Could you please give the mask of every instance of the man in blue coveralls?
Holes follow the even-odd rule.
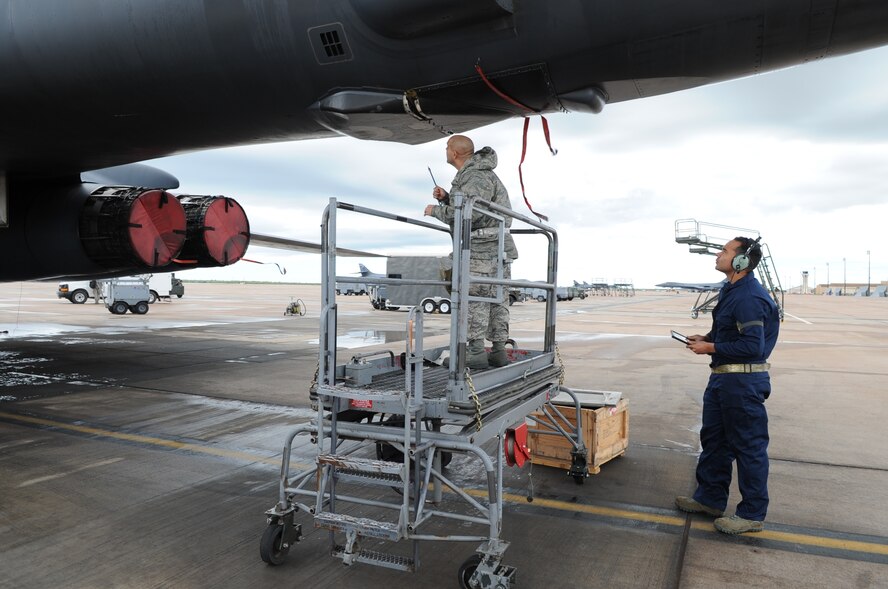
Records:
[[[729,534],[762,531],[769,500],[767,485],[769,462],[767,452],[769,438],[767,413],[764,404],[771,391],[767,362],[778,337],[780,318],[776,304],[755,277],[753,271],[761,260],[762,252],[757,240],[737,236],[725,245],[716,258],[716,269],[726,275],[727,281],[720,291],[718,303],[712,312],[713,324],[709,334],[689,336],[687,346],[693,353],[711,355],[711,373],[703,400],[702,427],[700,433],[702,449],[696,470],[697,488],[692,497],[676,496],[675,505],[682,511],[717,516],[714,525],[718,531]],[[727,505],[732,474],[732,463],[737,460],[738,484],[742,499],[732,517],[723,517]]]

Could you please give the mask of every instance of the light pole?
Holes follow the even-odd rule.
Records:
[[[847,285],[846,270],[846,258],[843,257],[843,284],[842,295],[845,296],[846,294]]]
[[[867,297],[870,296],[871,273],[870,272],[871,265],[870,264],[871,259],[870,258],[870,250],[867,250],[868,262],[868,277],[866,295]]]

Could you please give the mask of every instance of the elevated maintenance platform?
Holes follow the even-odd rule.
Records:
[[[522,465],[529,459],[527,421],[538,423],[548,434],[562,437],[569,448],[566,472],[581,484],[589,474],[579,399],[574,391],[563,385],[563,368],[555,346],[557,236],[553,228],[492,203],[455,193],[451,196],[455,214],[452,236],[452,270],[440,280],[387,277],[375,280],[384,285],[416,284],[446,287],[451,294],[450,345],[426,348],[423,306],[412,307],[406,315],[404,349],[354,355],[345,363],[339,363],[337,286],[357,279],[336,275],[336,217],[342,210],[450,234],[447,228],[331,199],[322,222],[323,248],[322,294],[317,377],[309,389],[317,417],[291,431],[284,445],[278,503],[266,512],[268,524],[260,543],[260,554],[267,564],[279,565],[304,532],[295,515],[308,514],[315,527],[330,530],[330,553],[348,565],[359,563],[412,572],[420,566],[420,542],[429,541],[471,542],[478,546],[457,572],[461,588],[509,589],[517,569],[502,562],[509,543],[501,538],[504,503],[503,465]],[[547,292],[541,350],[524,349],[513,342],[506,366],[472,371],[466,361],[470,302],[506,303],[510,289],[531,286]],[[532,234],[547,240],[546,282],[530,283],[505,277],[505,232]],[[479,214],[495,219],[498,235],[497,276],[474,275],[470,270],[472,219]],[[477,462],[485,478],[483,495],[471,494],[465,483],[457,483],[444,470],[455,452]],[[318,447],[314,466],[296,469],[290,459],[295,438],[304,434]],[[452,492],[463,505],[441,507],[444,488]],[[367,516],[360,510],[369,507],[388,512],[391,517]],[[573,401],[558,409],[550,401],[561,393]],[[409,552],[378,545],[410,542]],[[491,295],[478,296],[474,285],[488,285]],[[530,228],[509,229],[514,220]],[[367,487],[378,489],[368,497]],[[572,422],[562,416],[573,413]]]
[[[716,256],[725,244],[738,236],[761,238],[758,230],[698,221],[694,219],[681,219],[675,221],[675,242],[688,245],[690,253]],[[779,310],[781,321],[784,317],[784,291],[779,281],[779,277],[767,243],[760,243],[762,258],[756,269],[759,281],[770,293]],[[702,313],[710,312],[718,302],[719,291],[703,291],[698,294],[697,299],[691,311],[691,317],[696,318]]]

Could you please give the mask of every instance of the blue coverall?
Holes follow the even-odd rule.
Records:
[[[749,520],[764,521],[769,501],[767,482],[769,466],[767,451],[769,439],[767,413],[764,404],[771,391],[769,374],[765,372],[711,374],[703,399],[702,427],[700,434],[702,449],[696,471],[698,486],[693,499],[704,505],[724,511],[727,505],[732,474],[732,462],[737,460],[738,484],[742,499],[736,510],[736,515]],[[712,313],[713,325],[707,339],[715,344],[711,367],[729,364],[759,364],[767,361],[776,343],[780,321],[778,307],[751,272],[734,283],[727,282],[721,290],[718,303]]]

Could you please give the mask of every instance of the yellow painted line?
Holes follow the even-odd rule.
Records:
[[[99,436],[126,441],[210,455],[253,462],[258,462],[275,465],[280,465],[280,458],[267,458],[245,452],[235,451],[195,444],[162,439],[143,435],[123,433],[86,426],[64,423],[36,417],[0,412],[0,418],[15,421],[58,429]]]
[[[888,556],[888,545],[875,543],[788,532],[766,530],[751,535],[758,538],[799,545]],[[654,514],[592,505],[585,505],[550,499],[534,498],[532,505],[565,511],[573,512],[680,527],[685,526],[685,517]],[[526,496],[504,493],[503,500],[512,503],[527,504]],[[710,532],[715,530],[710,522],[693,521],[691,527],[696,530]],[[487,491],[479,489],[467,489],[467,494],[480,498],[487,498]]]
[[[826,548],[882,555],[888,555],[888,545],[857,541],[793,533],[764,530],[754,535],[757,537],[783,542]]]
[[[532,503],[528,503],[525,496],[508,493],[504,493],[503,498],[506,502],[530,504],[563,511],[575,512],[608,517],[612,517],[681,527],[685,525],[685,518],[678,516],[670,516],[646,513],[592,505],[577,504],[558,500],[535,498]],[[467,490],[468,494],[481,498],[488,498],[487,490]]]
[[[0,419],[19,422],[160,447],[253,462],[257,462],[280,466],[280,457],[262,457],[254,454],[162,439],[143,435],[122,433],[93,427],[70,424],[34,417],[8,413],[0,411]],[[600,506],[580,504],[544,498],[534,498],[532,505],[556,510],[680,527],[685,526],[685,517],[655,514]],[[798,545],[888,556],[888,545],[805,534],[766,530],[753,534],[757,538]],[[518,504],[527,504],[526,496],[504,492],[503,501]],[[693,521],[690,527],[695,530],[710,532],[715,530],[710,522]],[[483,499],[488,497],[487,491],[480,489],[462,489],[469,495]],[[309,465],[293,463],[291,468],[302,469],[309,468]]]

